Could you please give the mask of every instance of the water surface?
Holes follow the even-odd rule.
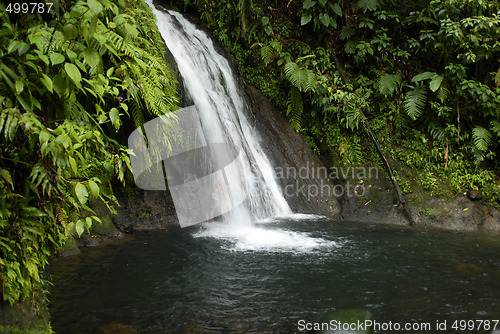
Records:
[[[52,324],[56,333],[92,333],[101,326],[112,323],[128,325],[144,333],[213,333],[229,331],[235,333],[298,333],[297,323],[301,318],[311,323],[326,309],[361,308],[370,310],[379,322],[421,322],[452,321],[464,319],[500,319],[500,244],[497,237],[366,224],[344,223],[300,217],[270,220],[256,225],[232,229],[220,223],[183,229],[173,228],[166,232],[137,233],[133,241],[119,245],[108,245],[87,251],[83,255],[54,261],[51,270],[53,285],[50,296]],[[456,332],[450,329],[445,333]]]

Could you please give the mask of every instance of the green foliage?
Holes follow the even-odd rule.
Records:
[[[499,160],[500,78],[498,63],[500,56],[500,4],[492,0],[475,1],[463,0],[384,2],[375,0],[343,1],[310,0],[275,2],[256,0],[246,7],[246,13],[234,10],[227,1],[216,3],[203,0],[188,1],[199,5],[190,8],[199,11],[203,20],[234,54],[242,72],[250,83],[256,85],[289,115],[293,128],[298,129],[299,112],[301,132],[307,135],[312,146],[326,152],[338,164],[362,159],[378,160],[376,153],[357,140],[364,137],[363,114],[373,124],[375,134],[385,152],[389,152],[399,162],[418,169],[423,182],[415,181],[435,192],[440,188],[429,185],[445,182],[454,194],[463,193],[464,177],[458,177],[456,171],[462,169],[468,175],[482,175],[483,170],[500,170]],[[246,43],[242,41],[242,23],[245,16],[254,19],[247,30]],[[301,105],[291,95],[301,91]],[[271,25],[272,32],[263,23]]]
[[[332,27],[337,28],[337,19],[343,16],[342,8],[338,2],[336,2],[325,0],[314,1],[312,0],[304,0],[302,6],[303,9],[300,22],[302,26],[306,25],[312,21],[314,25],[314,30],[319,31],[324,28]]]
[[[424,110],[426,106],[427,98],[427,93],[426,88],[422,85],[415,86],[410,86],[411,90],[406,93],[405,98],[404,105],[406,114],[414,120],[419,117],[419,116]]]
[[[358,6],[359,8],[364,10],[365,11],[374,11],[378,9],[379,5],[379,1],[377,0],[358,0]]]
[[[480,126],[475,126],[472,132],[474,134],[472,135],[476,149],[482,152],[486,151],[491,141],[491,133],[486,129]]]
[[[284,71],[285,77],[289,80],[291,84],[299,90],[303,92],[314,91],[315,87],[317,83],[316,76],[311,70],[300,67],[297,63],[293,62],[287,62],[284,67]]]
[[[90,199],[102,200],[113,213],[115,200],[112,185],[115,179],[124,185],[130,165],[128,149],[118,142],[124,127],[140,126],[149,117],[166,113],[177,107],[176,79],[163,57],[165,52],[158,31],[154,32],[154,19],[148,6],[142,2],[131,2],[128,9],[123,1],[89,1],[64,1],[66,10],[59,18],[46,22],[38,15],[26,15],[14,23],[0,4],[0,14],[3,24],[0,31],[0,103],[2,110],[0,121],[0,283],[2,299],[12,304],[22,300],[36,300],[45,284],[42,273],[49,259],[64,243],[67,237],[76,234],[80,235],[91,227],[94,222],[101,223],[88,204]],[[156,36],[156,42],[150,41],[151,36]]]
[[[426,208],[428,209],[422,209],[418,212],[422,215],[429,216],[431,215],[431,211],[430,208]]]
[[[398,88],[401,84],[402,79],[400,75],[399,74],[395,74],[393,75],[385,73],[386,74],[381,75],[378,83],[379,85],[379,92],[385,96],[389,96],[393,94]]]
[[[303,110],[303,104],[301,95],[299,90],[294,85],[290,90],[289,97],[287,103],[287,113],[286,111],[287,116],[291,117],[290,124],[293,129],[298,132],[301,127],[301,122]]]

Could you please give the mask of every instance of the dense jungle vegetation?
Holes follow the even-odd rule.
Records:
[[[412,193],[415,184],[436,195],[452,197],[471,188],[481,190],[486,203],[498,206],[500,202],[499,179],[500,123],[500,4],[494,0],[316,0],[271,1],[267,0],[163,0],[164,4],[196,15],[234,56],[245,79],[266,94],[289,117],[292,128],[306,135],[311,146],[329,163],[350,165],[379,161],[365,134],[364,120],[368,120],[384,150],[396,168],[403,193]],[[25,300],[36,302],[45,284],[41,271],[69,235],[79,235],[99,220],[89,206],[90,199],[101,199],[113,212],[113,186],[125,184],[129,164],[128,152],[125,145],[128,134],[147,120],[175,109],[178,103],[176,76],[165,60],[165,50],[150,11],[143,1],[109,0],[61,0],[54,5],[50,13],[18,14],[6,12],[6,3],[0,3],[0,173],[0,289],[3,302],[13,304]]]
[[[334,164],[359,164],[380,160],[366,136],[364,120],[368,120],[385,153],[396,167],[396,176],[404,193],[408,194],[418,187],[435,195],[451,198],[470,189],[482,190],[486,202],[498,206],[500,202],[499,179],[500,159],[500,2],[487,0],[418,0],[414,1],[376,0],[295,0],[281,1],[245,0],[231,1],[184,0],[163,2],[182,11],[194,13],[233,54],[245,79],[265,93],[288,115],[292,127],[306,135],[312,147],[327,161]]]
[[[41,271],[70,234],[80,235],[94,223],[101,221],[89,206],[90,199],[101,199],[113,212],[113,204],[117,203],[111,186],[125,183],[130,165],[126,143],[128,135],[147,120],[175,109],[178,103],[177,77],[165,60],[166,50],[155,24],[155,19],[149,7],[143,1],[103,0],[68,0],[55,3],[50,13],[19,14],[6,12],[6,4],[0,3],[0,102],[2,108],[0,123],[0,289],[2,301],[12,304],[22,301],[37,303],[46,284]]]

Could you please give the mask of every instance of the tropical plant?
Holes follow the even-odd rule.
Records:
[[[89,205],[91,200],[101,200],[113,211],[113,203],[117,204],[112,185],[115,179],[125,185],[126,173],[130,168],[129,150],[119,142],[124,126],[141,126],[148,118],[166,113],[177,107],[176,77],[163,58],[164,50],[157,30],[156,42],[151,42],[145,34],[154,30],[153,16],[146,4],[118,1],[79,0],[61,3],[60,10],[68,10],[55,19],[45,21],[41,15],[9,16],[0,3],[0,14],[3,24],[0,30],[0,101],[2,112],[0,118],[0,284],[2,299],[12,304],[24,299],[36,301],[45,282],[41,271],[70,234],[80,235],[94,223],[100,221]],[[138,19],[144,21],[140,27]]]
[[[441,175],[441,180],[456,178],[458,168],[462,168],[472,175],[479,173],[477,167],[499,170],[497,153],[500,149],[497,128],[500,117],[500,71],[498,64],[500,53],[500,7],[497,1],[487,0],[477,2],[468,0],[418,1],[374,1],[370,0],[346,1],[293,0],[279,3],[265,0],[252,0],[251,7],[257,32],[252,35],[252,46],[244,44],[233,30],[240,14],[225,3],[210,3],[210,13],[205,12],[206,7],[199,7],[202,19],[211,16],[209,27],[216,25],[215,32],[234,53],[242,72],[251,83],[256,85],[287,113],[293,128],[306,134],[311,145],[323,152],[335,152],[339,157],[338,163],[361,163],[365,158],[375,159],[377,153],[365,147],[363,152],[359,152],[356,140],[361,137],[366,119],[374,126],[374,133],[384,152],[393,152],[400,163],[408,163]],[[216,19],[212,15],[223,11],[233,13]],[[416,156],[409,156],[405,153],[418,147]],[[427,180],[431,177],[425,172],[422,177]],[[450,181],[465,186],[463,182]],[[258,18],[266,17],[263,23]]]

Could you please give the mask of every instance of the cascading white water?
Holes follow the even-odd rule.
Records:
[[[273,168],[261,146],[259,136],[249,123],[245,103],[238,90],[229,62],[215,50],[214,44],[206,34],[178,13],[173,11],[161,11],[157,9],[149,2],[157,18],[157,25],[168,48],[175,58],[186,92],[200,113],[201,126],[206,137],[209,142],[228,142],[241,149],[244,173],[246,179],[248,196],[243,208],[239,208],[238,220],[245,218],[251,221],[262,219],[272,216],[279,216],[288,215],[292,213],[275,179]],[[246,214],[250,217],[240,217]]]
[[[148,2],[157,18],[157,25],[168,48],[175,59],[187,93],[200,113],[201,126],[208,142],[228,142],[241,150],[243,167],[247,185],[248,199],[229,215],[229,224],[211,223],[194,233],[194,237],[208,237],[229,240],[232,244],[231,249],[238,251],[275,251],[308,252],[320,248],[334,249],[341,245],[337,242],[319,237],[314,237],[304,232],[297,232],[282,228],[264,228],[261,224],[279,222],[280,218],[275,219],[269,217],[279,217],[288,221],[315,221],[321,216],[293,214],[285,199],[275,178],[273,167],[262,148],[259,135],[251,126],[247,118],[246,104],[238,91],[236,82],[228,61],[216,51],[213,43],[207,35],[196,27],[177,12],[159,10],[148,0]],[[249,222],[259,222],[260,224],[249,224]]]

